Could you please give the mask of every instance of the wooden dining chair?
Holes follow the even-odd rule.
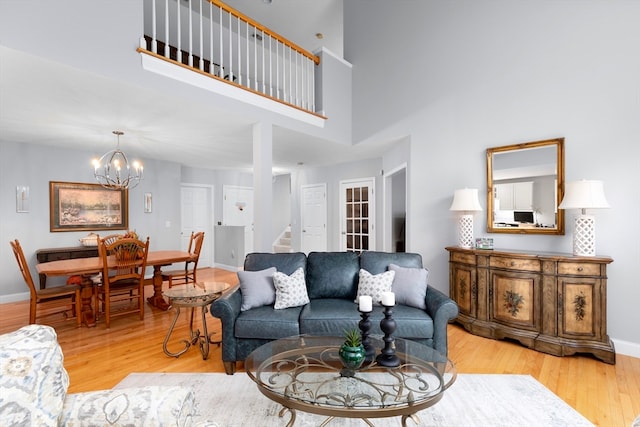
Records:
[[[39,308],[41,311],[47,310],[41,316],[63,313],[68,317],[75,317],[79,327],[81,324],[81,287],[78,285],[67,285],[38,289],[35,286],[21,246],[18,240],[10,241],[10,243],[25,282],[29,288],[30,294],[29,324],[36,323]],[[70,311],[71,315],[67,315]]]
[[[102,286],[97,287],[97,299],[100,313],[104,313],[107,328],[110,328],[111,317],[139,312],[140,321],[144,319],[144,278],[149,245],[149,237],[145,242],[132,238],[120,238],[109,244],[102,238],[99,242],[99,253],[103,264],[102,277]]]
[[[180,284],[195,283],[196,279],[197,266],[203,243],[205,233],[201,231],[202,232],[192,232],[190,238],[188,249],[188,251],[191,255],[190,259],[186,261],[183,269],[164,272],[162,274],[163,281],[168,281],[169,288]]]

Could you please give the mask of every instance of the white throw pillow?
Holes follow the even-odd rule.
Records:
[[[395,275],[395,271],[388,271],[375,275],[374,275],[363,269],[359,269],[359,276],[358,289],[355,301],[357,304],[360,296],[368,295],[371,296],[374,305],[379,305],[382,298],[382,293],[392,291],[392,285]]]
[[[309,303],[309,299],[306,287],[304,272],[301,266],[289,276],[281,272],[274,273],[273,280],[276,291],[275,302],[274,309],[281,309],[300,306]]]
[[[240,288],[242,296],[241,311],[245,311],[254,308],[273,304],[275,300],[275,290],[273,282],[273,276],[276,271],[275,266],[261,271],[238,271],[237,275],[239,279]]]
[[[390,264],[388,268],[391,271],[395,271],[395,277],[392,286],[392,291],[395,293],[396,303],[423,309],[426,309],[425,299],[426,295],[428,278],[428,270],[421,268],[411,268],[401,267],[395,264]]]

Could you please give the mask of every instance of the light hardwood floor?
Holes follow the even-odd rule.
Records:
[[[597,426],[630,426],[634,418],[640,414],[640,359],[618,355],[616,365],[609,365],[588,356],[557,357],[534,351],[512,342],[492,340],[471,335],[459,326],[451,324],[449,328],[449,356],[461,373],[530,374]],[[48,319],[55,328],[65,356],[65,366],[70,376],[69,393],[111,388],[132,372],[224,372],[219,347],[212,346],[208,360],[204,361],[196,346],[178,358],[167,357],[162,350],[164,338],[174,316],[174,311],[161,311],[146,305],[144,322],[137,321],[137,315],[113,318],[111,328],[107,330],[102,319],[94,328],[78,327],[70,320]],[[28,302],[0,304],[0,333],[12,331],[28,323]],[[215,269],[204,269],[198,271],[198,279],[237,283],[236,273]],[[169,346],[174,352],[181,347],[180,340],[188,337],[188,324],[185,315],[181,315]],[[221,330],[219,321],[207,314],[209,332]],[[239,365],[237,375],[243,371]],[[148,286],[146,292],[151,293],[152,289]]]

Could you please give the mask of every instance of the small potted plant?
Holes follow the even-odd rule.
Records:
[[[345,340],[339,350],[339,356],[345,368],[342,373],[343,376],[353,376],[354,372],[353,371],[359,368],[366,358],[366,352],[362,343],[362,338],[358,329],[351,329],[344,332],[344,336]]]

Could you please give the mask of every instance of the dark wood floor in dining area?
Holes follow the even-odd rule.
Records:
[[[617,365],[609,365],[589,356],[557,357],[534,351],[513,342],[487,339],[472,335],[453,323],[449,328],[449,356],[460,373],[525,374],[535,378],[596,425],[601,426],[630,426],[634,418],[640,414],[640,359],[617,354]],[[94,328],[76,327],[74,320],[46,319],[46,323],[55,327],[65,358],[64,364],[70,376],[69,393],[111,388],[132,372],[180,373],[185,372],[224,372],[220,349],[212,344],[208,360],[203,360],[196,345],[178,358],[166,356],[161,347],[174,316],[174,310],[162,311],[146,304],[144,321],[138,320],[137,314],[114,318],[110,329],[106,329],[103,319]],[[28,324],[28,302],[0,304],[0,333],[8,332]],[[198,280],[217,281],[237,284],[237,273],[207,267],[198,271]],[[188,338],[187,315],[181,314],[169,345],[170,350],[176,351],[183,347],[179,340]],[[208,332],[220,331],[220,322],[207,313]],[[147,285],[145,292],[150,296],[153,288]],[[241,365],[235,375],[243,375]],[[196,320],[199,327],[199,315]]]

